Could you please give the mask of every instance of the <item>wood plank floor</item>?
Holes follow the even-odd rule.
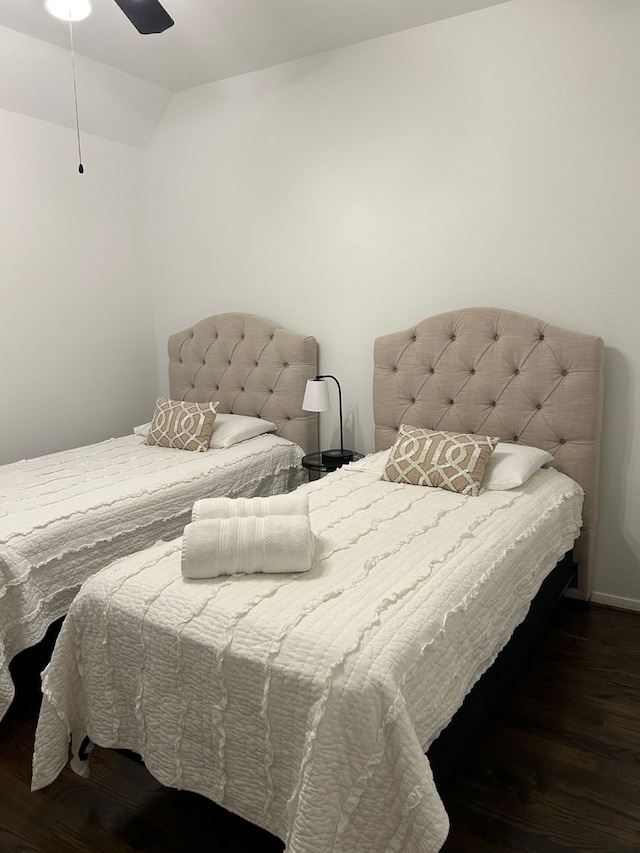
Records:
[[[451,832],[442,853],[639,853],[640,841],[640,614],[564,601],[514,681],[475,748],[465,753],[459,768],[442,793],[451,821]],[[33,656],[15,667],[19,695],[0,728],[0,853],[124,853],[130,851],[179,851],[183,853],[280,853],[284,847],[278,840],[195,795],[161,788],[142,766],[117,753],[96,748],[91,759],[92,778],[84,781],[67,769],[47,790],[30,793],[30,763],[38,704],[36,682],[26,674],[33,667]]]

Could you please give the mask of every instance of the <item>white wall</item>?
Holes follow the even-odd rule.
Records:
[[[153,289],[157,304],[158,363],[164,366],[166,336],[211,313],[245,309],[319,338],[322,370],[337,374],[343,383],[349,444],[364,452],[373,449],[371,401],[372,345],[376,335],[407,327],[430,314],[468,305],[502,306],[603,337],[607,343],[606,402],[596,591],[606,600],[640,606],[640,474],[638,393],[640,356],[639,316],[640,126],[640,4],[607,0],[516,0],[492,8],[178,94],[172,102],[148,150]],[[335,440],[335,419],[323,416],[323,444]]]
[[[83,56],[80,51],[75,58],[79,121],[82,132],[145,149],[173,94],[168,90]],[[70,51],[0,25],[0,108],[65,126],[76,131],[73,66]]]
[[[0,268],[0,305],[0,463],[63,449],[129,432],[133,425],[147,419],[154,403],[158,383],[152,303],[149,281],[149,250],[143,150],[88,135],[83,138],[85,174],[78,175],[75,131],[9,111],[0,110],[0,238],[2,249]]]

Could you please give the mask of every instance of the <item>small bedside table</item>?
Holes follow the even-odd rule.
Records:
[[[326,464],[322,459],[322,452],[316,452],[304,456],[301,461],[302,466],[307,470],[322,473],[328,473],[336,470],[342,466],[339,464]],[[363,454],[358,453],[354,451],[352,461],[357,461],[363,458]]]

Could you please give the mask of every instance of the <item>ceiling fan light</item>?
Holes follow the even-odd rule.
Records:
[[[90,14],[91,10],[91,5],[89,0],[45,0],[45,6],[48,12],[59,19],[66,21],[77,21],[82,20]]]

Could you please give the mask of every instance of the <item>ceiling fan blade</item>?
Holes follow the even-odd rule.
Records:
[[[172,26],[174,22],[158,0],[114,0],[129,19],[136,29],[142,34],[160,33]]]

